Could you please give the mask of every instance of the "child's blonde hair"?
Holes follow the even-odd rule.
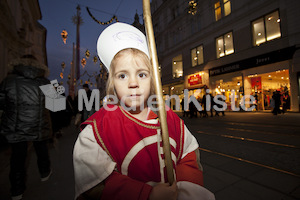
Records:
[[[136,62],[137,59],[140,59],[147,67],[149,69],[151,82],[150,89],[150,95],[151,95],[155,94],[154,87],[153,75],[153,71],[149,57],[144,53],[141,51],[137,49],[132,48],[128,48],[122,50],[115,55],[111,63],[111,65],[109,69],[108,82],[107,80],[106,91],[106,95],[117,95],[115,91],[113,78],[115,71],[115,67],[118,60],[119,59],[124,56],[131,54]]]

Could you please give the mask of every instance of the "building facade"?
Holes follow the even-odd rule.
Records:
[[[42,17],[38,0],[2,0],[0,3],[1,10],[0,8],[0,82],[5,78],[8,72],[8,64],[13,60],[21,57],[26,54],[31,54],[35,56],[41,63],[47,65],[46,42],[46,30],[38,21]]]
[[[227,108],[230,109],[232,98],[236,108],[241,104],[243,95],[253,95],[257,104],[257,110],[269,110],[273,93],[279,91],[282,95],[282,104],[288,98],[290,103],[289,110],[299,112],[300,48],[300,14],[297,10],[300,6],[300,1],[294,0],[263,0],[259,1],[241,0],[206,0],[198,1],[196,7],[192,8],[186,0],[152,0],[151,7],[159,62],[161,67],[163,90],[164,94],[169,95],[176,94],[183,99],[183,89],[189,89],[189,94],[201,99],[207,87],[213,95],[222,94],[226,96]],[[190,10],[197,11],[191,14]]]

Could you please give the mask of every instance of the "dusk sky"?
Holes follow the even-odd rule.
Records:
[[[48,64],[50,72],[49,80],[57,79],[59,83],[63,80],[65,88],[68,79],[68,75],[70,72],[70,65],[72,58],[72,51],[73,43],[76,44],[76,27],[72,21],[72,16],[76,15],[76,8],[79,4],[81,8],[81,16],[83,20],[83,23],[80,27],[80,46],[81,48],[80,59],[85,57],[85,52],[88,48],[91,54],[84,69],[81,67],[81,74],[83,74],[86,69],[90,76],[95,72],[99,73],[100,68],[99,61],[94,65],[93,58],[97,54],[96,49],[96,43],[100,33],[109,25],[101,25],[94,21],[89,15],[85,7],[89,7],[90,11],[94,16],[94,17],[100,21],[105,22],[109,21],[115,14],[119,21],[132,24],[134,20],[134,16],[136,12],[140,15],[142,14],[142,0],[112,0],[114,1],[101,0],[39,0],[42,15],[42,19],[40,22],[47,30],[46,49],[47,47]],[[61,35],[62,30],[66,30],[68,33],[67,43],[64,45]],[[66,66],[64,70],[64,77],[62,80],[59,75],[62,70],[61,66],[61,62],[65,62]],[[88,80],[88,75],[84,75],[81,80]],[[90,80],[95,84],[95,78]],[[140,21],[142,24],[142,16],[140,16]],[[66,87],[66,91],[68,94],[68,90]]]

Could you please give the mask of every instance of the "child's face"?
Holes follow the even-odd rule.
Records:
[[[150,72],[147,66],[142,62],[141,58],[137,57],[134,58],[130,53],[129,55],[125,55],[119,58],[116,63],[114,72],[113,77],[115,90],[119,99],[125,103],[126,107],[130,107],[136,109],[137,111],[141,111],[141,104],[145,108],[147,107],[146,102],[149,97],[150,93],[150,82],[151,84]]]

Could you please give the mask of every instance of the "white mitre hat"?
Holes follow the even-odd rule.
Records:
[[[149,54],[147,41],[145,35],[139,30],[133,26],[125,23],[117,22],[107,27],[100,35],[97,42],[97,52],[100,59],[107,69],[109,69],[112,60],[117,53],[122,50],[129,48],[134,48],[139,50],[143,52],[150,58]]]

